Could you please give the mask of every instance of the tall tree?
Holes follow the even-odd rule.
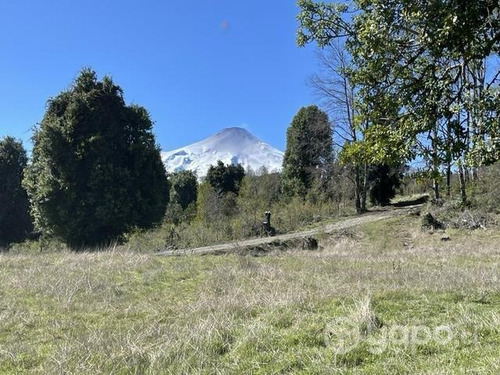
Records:
[[[0,140],[0,243],[0,247],[7,246],[11,243],[26,239],[29,234],[33,229],[31,218],[29,215],[29,202],[26,192],[21,184],[25,168],[27,164],[27,157],[26,152],[20,142],[11,137],[6,137]]]
[[[341,157],[343,165],[348,167],[350,172],[346,175],[354,184],[356,212],[360,213],[366,211],[366,202],[368,187],[368,174],[369,170],[367,161],[358,155],[352,155],[351,150],[362,141],[366,130],[366,121],[359,121],[360,104],[356,102],[356,88],[351,78],[353,66],[351,57],[346,50],[344,42],[338,41],[327,46],[324,50],[318,51],[317,55],[319,62],[319,72],[313,75],[309,80],[309,84],[335,124],[333,131],[333,146],[343,151]]]
[[[315,179],[326,178],[326,168],[331,161],[332,155],[332,137],[330,123],[327,114],[319,109],[317,106],[308,106],[300,109],[293,119],[287,131],[287,143],[283,163],[282,182],[283,192],[290,196],[296,195],[305,196],[312,185]]]
[[[74,248],[102,245],[114,240],[132,227],[147,228],[162,220],[169,197],[167,177],[152,130],[153,124],[146,109],[137,105],[126,106],[122,90],[108,76],[98,81],[95,71],[84,69],[68,90],[49,100],[47,110],[41,123],[33,137],[34,144],[32,161],[24,182],[31,200],[33,214],[37,225],[43,232],[57,236]]]
[[[439,183],[442,164],[457,163],[460,171],[463,164],[477,165],[494,160],[499,146],[493,128],[498,127],[498,121],[492,120],[499,114],[498,97],[495,91],[497,72],[488,83],[481,79],[481,69],[476,68],[500,52],[500,16],[498,0],[477,0],[471,1],[449,0],[434,2],[419,0],[355,0],[350,8],[348,4],[316,3],[310,0],[300,0],[298,43],[302,45],[315,40],[320,46],[326,46],[336,39],[345,39],[355,64],[353,79],[360,88],[359,95],[364,108],[363,116],[370,124],[370,142],[367,148],[378,161],[388,161],[396,155],[405,155],[408,159],[418,155],[427,160],[434,183],[435,198],[439,198]],[[482,161],[474,155],[488,155]],[[464,186],[461,197],[466,198]]]

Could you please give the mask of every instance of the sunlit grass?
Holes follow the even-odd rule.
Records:
[[[500,256],[498,231],[448,232],[452,241],[442,242],[439,234],[420,231],[419,218],[405,217],[370,223],[344,234],[320,239],[322,250],[277,252],[264,257],[254,257],[234,255],[166,258],[148,254],[119,250],[95,253],[50,252],[0,255],[0,373],[173,374],[268,374],[272,373],[315,374],[358,374],[455,373],[497,374],[500,370]],[[455,334],[450,342],[405,340],[406,333],[410,334],[420,327],[427,327],[432,333],[445,325]],[[352,328],[360,335],[350,351],[340,352],[340,339]]]

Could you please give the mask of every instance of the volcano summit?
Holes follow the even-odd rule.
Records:
[[[205,139],[190,145],[171,151],[162,152],[162,159],[165,165],[167,172],[175,172],[183,170],[190,170],[196,172],[199,178],[204,177],[209,169],[210,165],[216,165],[218,160],[222,161],[226,164],[241,164],[246,170],[251,169],[257,172],[264,167],[269,172],[277,172],[281,170],[284,153],[281,151],[261,141],[245,129],[236,127],[224,129],[213,135]]]

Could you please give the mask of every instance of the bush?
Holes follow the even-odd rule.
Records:
[[[271,210],[274,204],[278,202],[281,194],[280,187],[280,175],[276,173],[269,174],[265,173],[259,176],[251,174],[247,175],[243,180],[237,202],[240,212],[239,228],[238,232],[243,234],[243,236],[255,236],[260,234],[262,230],[262,224],[264,217],[264,213]]]
[[[478,229],[484,229],[489,226],[497,224],[495,220],[490,214],[483,212],[475,210],[464,210],[464,211],[453,217],[449,221],[449,225],[454,228],[471,229],[469,230]]]
[[[198,187],[196,173],[186,170],[169,175],[170,189],[170,201],[167,207],[166,217],[166,221],[174,224],[178,224],[184,221],[190,222],[196,215],[196,209],[197,191]]]
[[[451,228],[472,230],[475,229],[482,229],[496,224],[496,220],[494,216],[486,211],[475,203],[469,203],[465,205],[459,200],[446,200],[440,199],[438,204],[430,202],[428,205],[429,213],[422,217],[422,226],[435,229]]]

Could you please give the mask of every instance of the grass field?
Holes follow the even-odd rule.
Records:
[[[51,252],[30,254],[7,253],[0,256],[0,373],[139,374],[495,374],[500,374],[500,232],[492,230],[449,231],[450,241],[441,241],[442,234],[421,231],[419,218],[406,216],[368,224],[322,240],[320,250],[277,252],[261,257],[231,255],[219,256],[165,257],[117,250],[98,253]]]

